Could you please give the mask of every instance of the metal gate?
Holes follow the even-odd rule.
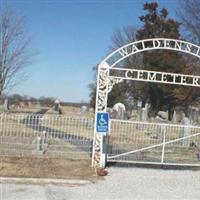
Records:
[[[185,41],[166,38],[151,38],[132,42],[117,49],[108,55],[98,66],[96,97],[95,112],[95,120],[93,146],[92,161],[92,166],[96,168],[101,167],[105,167],[106,161],[106,153],[104,150],[106,134],[110,134],[111,145],[110,146],[111,151],[108,158],[110,160],[117,160],[122,159],[123,161],[130,160],[139,162],[158,163],[179,163],[193,165],[199,164],[197,154],[199,158],[199,140],[198,127],[186,127],[166,125],[130,122],[118,122],[112,121],[112,126],[118,123],[122,123],[123,131],[120,126],[116,129],[111,128],[111,135],[108,131],[102,132],[97,129],[97,116],[106,112],[107,106],[108,93],[112,91],[113,86],[125,80],[131,81],[151,82],[163,84],[181,85],[195,87],[200,87],[200,76],[188,74],[181,74],[166,72],[144,70],[142,69],[136,69],[125,68],[120,65],[123,60],[135,54],[147,51],[156,50],[169,50],[186,53],[194,56],[199,59],[200,57],[200,46]],[[188,132],[189,134],[185,136],[181,136],[183,130],[183,135],[185,135],[184,131]],[[112,130],[117,131],[112,134]],[[124,134],[124,138],[120,136]]]
[[[108,162],[122,162],[133,163],[150,164],[171,165],[194,166],[200,166],[200,127],[196,126],[190,126],[170,124],[151,123],[145,122],[131,121],[127,121],[111,119],[110,132],[108,146],[108,156],[107,158]]]

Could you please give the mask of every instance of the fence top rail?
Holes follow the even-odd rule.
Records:
[[[130,123],[131,124],[138,124],[145,125],[160,126],[173,127],[182,128],[186,127],[191,128],[197,128],[195,129],[199,128],[200,130],[200,126],[188,125],[178,124],[162,123],[147,122],[137,121],[120,120],[118,120],[120,119],[110,119],[110,122],[118,122],[126,124]]]
[[[12,117],[27,118],[50,118],[59,119],[74,120],[89,120],[93,121],[94,119],[95,118],[91,118],[82,116],[73,117],[75,116],[72,117],[63,115],[58,115],[46,114],[42,114],[26,113],[0,113],[0,118],[3,117]]]

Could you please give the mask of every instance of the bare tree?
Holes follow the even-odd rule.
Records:
[[[192,40],[198,43],[200,43],[200,0],[182,0],[180,1],[181,9],[179,9],[178,14],[182,23],[182,24],[185,28]]]
[[[120,29],[116,30],[113,35],[112,38],[113,46],[111,47],[112,51],[121,47],[126,44],[133,42],[137,40],[136,38],[136,34],[137,32],[135,28],[131,26],[127,26]],[[121,67],[132,68],[143,68],[143,58],[142,54],[137,54],[127,58],[122,64],[123,66]]]
[[[112,90],[109,94],[108,102],[108,106],[111,107],[116,103],[119,102],[123,103],[127,106],[131,105],[133,104],[133,100],[137,99],[135,98],[141,99],[143,93],[140,88],[141,86],[145,84],[146,83],[141,83],[139,84],[136,82],[126,80],[114,86]],[[118,29],[113,33],[112,38],[112,43],[109,50],[112,52],[126,44],[136,41],[136,29],[132,26],[126,26],[121,29]],[[143,68],[143,55],[141,54],[135,54],[130,57],[126,58],[123,62],[118,63],[115,67],[141,69]],[[95,103],[96,91],[96,82],[94,82],[89,85],[90,93],[90,105],[94,107]],[[97,69],[98,65],[97,65],[93,68],[95,75],[95,81],[96,79]],[[119,73],[115,71],[110,73]]]
[[[1,96],[2,92],[6,90],[11,88],[25,79],[25,75],[24,70],[30,62],[30,55],[31,55],[28,49],[30,41],[30,37],[27,36],[27,33],[23,22],[23,18],[18,15],[14,12],[9,10],[3,10],[5,11],[0,10],[0,94]]]
[[[128,105],[125,106],[127,106],[132,104],[134,100],[139,99],[141,99],[140,100],[144,98],[144,88],[142,91],[141,88],[147,83],[141,83],[134,81],[130,81],[126,80],[119,84],[114,87],[110,95],[109,96],[111,101],[120,95],[118,94],[119,92],[125,102],[121,101],[122,102]],[[121,29],[116,30],[113,35],[112,38],[112,45],[111,49],[113,50],[117,49],[126,44],[133,42],[134,42],[138,39],[136,38],[137,30],[132,26],[126,26]],[[135,69],[144,69],[143,56],[142,52],[141,54],[136,54],[129,57],[124,60],[124,61],[117,64],[116,67],[126,68]]]

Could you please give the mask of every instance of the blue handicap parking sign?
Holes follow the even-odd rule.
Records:
[[[109,113],[107,112],[101,112],[97,113],[97,125],[96,129],[97,127],[97,132],[108,132],[109,128]]]

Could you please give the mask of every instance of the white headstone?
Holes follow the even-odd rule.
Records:
[[[166,126],[164,125],[166,122],[167,121],[159,116],[155,116],[157,117],[155,118],[157,123],[159,123],[156,127],[156,138],[157,138],[161,141],[163,141],[163,137],[166,132]]]
[[[54,110],[58,112],[59,112],[60,108],[60,102],[57,98],[55,101],[55,103]]]
[[[10,100],[6,99],[4,101],[4,110],[9,110],[9,101]]]
[[[141,121],[146,121],[147,119],[147,113],[145,108],[142,108],[141,111]]]
[[[181,124],[184,125],[184,126],[181,131],[181,137],[185,137],[190,135],[191,131],[191,130],[188,126],[190,125],[190,121],[188,117],[184,116],[182,120],[181,119]],[[182,146],[187,147],[191,146],[190,145],[190,138],[185,138],[187,139],[183,139],[182,142]]]
[[[120,108],[125,111],[126,109],[124,104],[120,103],[116,103],[113,107],[113,110],[117,110],[118,112],[119,108]]]
[[[113,111],[114,110],[116,114],[116,118],[119,119],[124,120],[125,118],[125,113],[126,109],[124,104],[120,103],[116,103],[113,107]]]
[[[177,123],[177,115],[175,110],[174,109],[173,118],[172,116],[172,121],[173,123]]]
[[[142,101],[137,101],[137,107],[142,107]]]
[[[87,106],[82,106],[81,109],[81,114],[85,114],[87,110]]]
[[[141,108],[141,109],[140,113],[141,111],[140,116],[140,120],[143,121],[147,121],[148,116],[148,112],[149,104],[148,105],[146,102],[145,107]]]
[[[159,111],[158,114],[158,116],[165,120],[169,119],[168,118],[168,111]]]

